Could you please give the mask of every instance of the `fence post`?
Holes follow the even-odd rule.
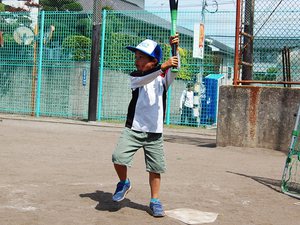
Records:
[[[102,9],[101,2],[100,0],[94,0],[93,20],[93,24],[92,45],[91,61],[90,76],[89,95],[88,114],[88,121],[96,121],[97,102],[98,92],[99,67],[100,45],[99,47],[100,39],[100,33],[101,13]]]
[[[107,12],[104,8],[103,12],[102,27],[101,39],[100,60],[100,71],[99,88],[99,92],[98,97],[99,95],[98,106],[98,113],[97,120],[101,120],[102,105],[102,101],[103,83],[103,77],[104,59],[104,54],[105,40],[106,22],[106,15]]]
[[[242,80],[252,80],[253,74],[253,33],[254,13],[254,0],[246,0],[245,3],[245,8],[244,25],[244,29],[243,36],[244,34],[243,41],[243,52],[242,71]]]
[[[235,37],[235,45],[234,64],[234,78],[233,85],[237,86],[240,79],[240,35],[241,17],[241,0],[237,0],[236,3],[236,18]]]
[[[37,86],[36,105],[36,117],[39,117],[40,115],[40,102],[41,90],[42,74],[42,70],[43,52],[43,46],[44,40],[43,42],[44,34],[44,29],[45,15],[45,11],[41,11],[41,21],[40,28],[39,43],[39,50],[38,67]]]
[[[169,125],[170,125],[170,114],[171,102],[171,98],[172,86],[169,86],[169,88],[167,92],[167,101],[166,116],[166,124]]]

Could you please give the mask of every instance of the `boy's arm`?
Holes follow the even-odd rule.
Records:
[[[178,49],[179,43],[179,34],[177,33],[176,32],[175,36],[171,36],[169,40],[170,41],[170,45],[175,45],[176,47],[176,49],[177,55],[170,58],[165,62],[163,63],[161,67],[163,71],[167,71],[164,73],[166,74],[165,79],[165,85],[167,90],[171,84],[174,80],[178,74],[177,72],[173,72],[168,68],[174,67],[178,69],[180,68],[180,58]]]
[[[171,84],[175,79],[178,74],[178,72],[172,72],[172,70],[168,68],[166,72],[165,81],[166,88],[168,89]],[[178,53],[176,57],[175,55],[177,61],[176,61],[175,65],[179,70],[180,68],[180,57]],[[175,57],[171,57],[168,61],[173,58]],[[174,65],[173,63],[171,67]]]
[[[158,66],[147,72],[137,72],[137,71],[132,73],[130,79],[131,83],[131,87],[132,89],[136,89],[137,88],[145,85],[151,82],[163,73],[161,69],[161,66]]]

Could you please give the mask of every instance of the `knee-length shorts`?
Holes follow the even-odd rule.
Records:
[[[121,134],[116,147],[112,155],[112,162],[115,164],[124,165],[129,167],[132,166],[133,158],[134,154],[141,148],[143,148],[146,167],[146,171],[150,172],[159,173],[163,173],[166,171],[166,167],[165,156],[163,148],[163,135],[160,133],[150,133],[135,131],[125,127]]]

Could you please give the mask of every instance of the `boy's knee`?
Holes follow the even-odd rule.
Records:
[[[119,162],[120,158],[120,154],[119,154],[115,152],[112,154],[112,162],[115,162],[113,163],[118,162]]]
[[[130,159],[122,154],[118,153],[119,152],[114,152],[112,155],[112,162],[116,164],[125,165],[130,165]]]

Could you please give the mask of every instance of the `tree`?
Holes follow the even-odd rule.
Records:
[[[25,0],[24,6],[22,7],[16,7],[9,5],[7,5],[3,4],[1,0],[0,1],[0,11],[18,12],[25,12],[30,11],[31,8],[39,8],[40,6],[39,4],[35,3],[31,0]]]
[[[0,12],[5,11],[5,5],[0,2]]]
[[[48,11],[82,11],[83,9],[82,5],[76,0],[41,0],[40,2],[40,6],[41,4],[43,10]]]

